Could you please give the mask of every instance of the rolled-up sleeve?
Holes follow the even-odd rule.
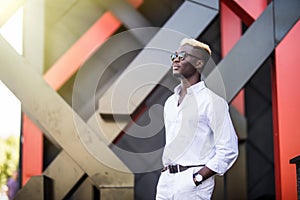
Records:
[[[231,120],[228,109],[228,105],[226,101],[222,99],[218,99],[212,103],[209,113],[209,124],[213,135],[215,147],[215,154],[206,164],[207,167],[215,172],[220,175],[222,175],[233,165],[237,158],[238,154],[238,139]]]

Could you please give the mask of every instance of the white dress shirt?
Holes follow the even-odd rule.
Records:
[[[184,166],[193,165],[205,165],[210,169],[219,174],[222,175],[233,165],[238,155],[238,143],[236,134],[230,118],[227,102],[224,99],[217,95],[205,86],[205,83],[202,81],[189,87],[185,96],[181,104],[178,106],[179,95],[181,88],[180,84],[174,90],[174,94],[167,99],[164,108],[164,119],[166,135],[166,145],[164,151],[162,160],[164,165],[170,165],[179,164]]]

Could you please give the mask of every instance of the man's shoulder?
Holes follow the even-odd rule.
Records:
[[[173,100],[174,102],[175,94],[174,93],[172,94],[166,99],[165,104],[165,105],[171,103]]]
[[[207,96],[210,97],[211,100],[216,100],[226,102],[226,100],[221,96],[210,89],[206,87],[205,89],[206,93]]]
[[[206,101],[208,106],[211,107],[220,107],[218,106],[224,107],[228,107],[228,104],[226,100],[222,97],[217,94],[213,91],[208,88],[206,88]]]

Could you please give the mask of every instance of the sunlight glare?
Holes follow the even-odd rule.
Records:
[[[23,54],[23,7],[22,7],[17,10],[17,12],[1,27],[0,28],[0,34],[4,37],[2,38],[6,39],[9,44],[21,55]]]

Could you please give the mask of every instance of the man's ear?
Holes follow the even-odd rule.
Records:
[[[195,68],[199,71],[201,72],[203,69],[204,65],[204,61],[202,60],[198,60],[196,63]]]

